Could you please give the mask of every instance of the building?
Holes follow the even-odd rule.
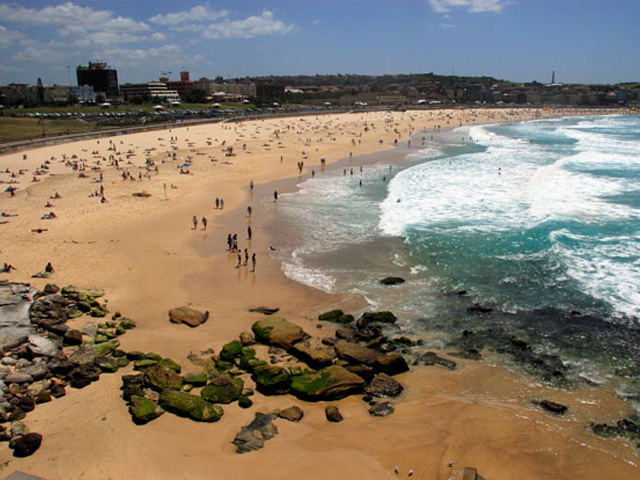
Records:
[[[93,87],[94,92],[103,94],[108,98],[116,98],[119,94],[118,78],[116,70],[108,67],[107,63],[97,63],[89,62],[87,66],[78,66],[76,70],[78,86],[88,85]]]
[[[122,96],[125,101],[156,102],[167,102],[180,101],[180,96],[176,90],[169,90],[164,82],[147,82],[149,83],[137,84],[132,84],[128,83],[120,86],[120,91]]]
[[[190,81],[190,75],[188,71],[180,71],[180,81],[172,81],[167,77],[161,77],[159,80],[160,82],[165,84],[169,90],[173,90],[177,91],[180,97],[184,98],[195,89],[195,82]]]

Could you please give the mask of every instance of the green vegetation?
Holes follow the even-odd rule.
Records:
[[[14,118],[6,117],[0,117],[0,142],[4,142],[43,136],[43,126],[39,119],[35,118]],[[47,136],[51,136],[63,134],[93,131],[97,129],[94,123],[75,120],[59,119],[61,120],[44,120],[44,128]]]

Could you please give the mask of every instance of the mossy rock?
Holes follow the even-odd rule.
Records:
[[[64,286],[61,291],[62,295],[65,296],[74,298],[87,297],[99,298],[105,295],[105,291],[100,289],[86,288],[81,288],[73,286]]]
[[[130,351],[126,353],[127,358],[132,361],[144,359],[145,357],[145,353],[140,351]]]
[[[134,361],[134,370],[139,371],[141,371],[153,366],[157,365],[158,363],[157,361],[148,359],[140,359],[142,360],[138,360]]]
[[[152,360],[156,360],[154,361],[159,362],[164,359],[163,358],[161,355],[155,353],[149,352],[151,353],[146,353],[144,356],[144,358]]]
[[[183,378],[174,371],[157,364],[152,366],[151,366],[145,370],[144,377],[145,385],[159,392],[169,389],[176,390],[181,390],[183,383]]]
[[[243,347],[241,341],[235,340],[224,345],[220,353],[220,358],[224,360],[230,361],[241,356]]]
[[[266,395],[284,394],[289,392],[291,380],[290,376],[284,368],[270,365],[262,365],[253,369],[253,376],[257,390]]]
[[[133,395],[131,399],[129,407],[129,412],[131,415],[134,423],[140,425],[145,424],[160,416],[165,412],[153,401],[144,397]]]
[[[104,309],[100,307],[92,307],[90,311],[90,316],[97,318],[101,318],[106,316],[108,312]]]
[[[126,357],[115,357],[116,364],[118,365],[118,368],[124,368],[128,366],[130,362]]]
[[[102,372],[107,373],[114,373],[119,369],[116,359],[112,357],[98,356],[94,362]]]
[[[169,358],[162,358],[157,364],[165,367],[179,374],[181,373],[181,367],[178,363],[173,360]]]
[[[198,371],[196,372],[190,372],[184,375],[184,382],[191,385],[196,386],[205,386],[208,380],[206,372],[202,371]]]
[[[241,408],[245,409],[249,408],[253,405],[253,401],[249,398],[247,396],[241,395],[238,400],[238,404]]]
[[[120,336],[126,333],[126,330],[122,327],[119,324],[115,329],[115,334],[118,336]]]
[[[267,317],[252,324],[252,330],[258,342],[268,345],[271,345],[287,349],[295,343],[304,339],[306,335],[302,328],[295,324],[288,321],[281,317]]]
[[[204,422],[216,422],[223,416],[223,409],[219,405],[215,405],[198,396],[184,392],[167,390],[161,393],[159,400],[159,405],[164,409],[179,416],[189,418],[195,421]]]
[[[231,370],[234,366],[234,364],[230,362],[225,360],[220,359],[216,361],[215,365],[217,370],[222,371],[227,371]]]
[[[97,334],[94,338],[94,343],[99,344],[109,341],[109,337],[107,335],[103,334]]]
[[[212,403],[216,403],[229,404],[239,399],[242,393],[244,383],[242,379],[238,378],[232,378],[225,375],[221,375],[211,380],[208,385],[205,386],[200,393],[202,398]]]
[[[291,393],[301,399],[313,401],[340,399],[353,394],[361,393],[364,388],[365,383],[362,378],[340,366],[333,365],[314,372],[307,372],[302,375],[292,377],[291,382]]]
[[[128,318],[124,317],[119,322],[118,326],[126,330],[128,330],[132,329],[136,327],[136,323],[132,320]]]

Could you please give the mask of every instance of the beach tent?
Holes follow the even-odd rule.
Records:
[[[160,105],[157,105],[152,108],[157,111],[165,109],[164,108],[164,107]]]

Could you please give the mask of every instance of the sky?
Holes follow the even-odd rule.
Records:
[[[229,0],[215,1],[119,0],[101,1],[78,0],[65,2],[40,0],[0,3],[0,84],[35,83],[39,77],[46,84],[76,85],[75,68],[91,61],[104,61],[117,70],[120,84],[153,81],[165,74],[176,81],[181,70],[189,71],[192,79],[279,75],[350,74],[380,75],[385,74],[433,73],[445,75],[486,76],[519,82],[550,82],[553,70],[559,83],[611,83],[640,81],[639,43],[640,0]]]

